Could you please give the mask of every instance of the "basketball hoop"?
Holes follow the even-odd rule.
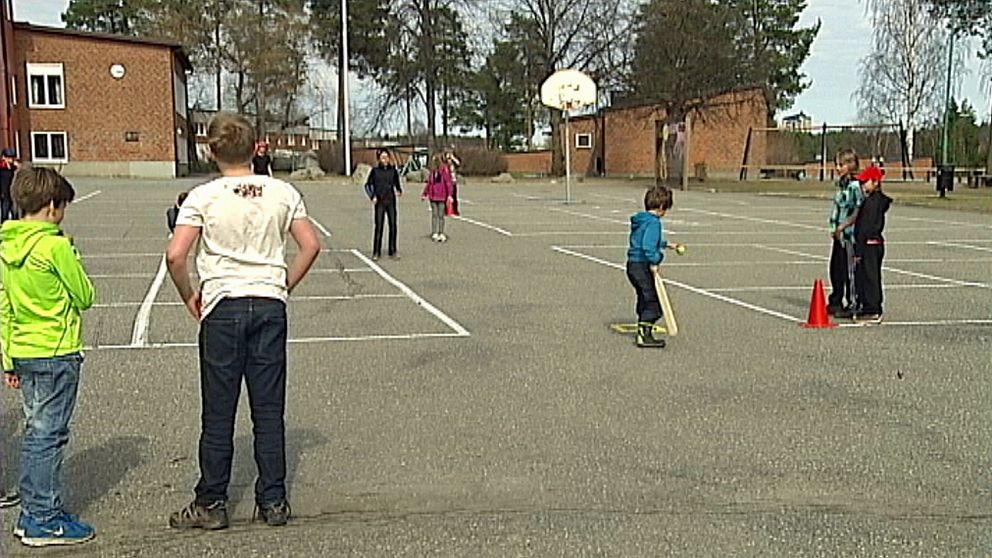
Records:
[[[571,111],[587,106],[595,104],[597,100],[597,91],[595,83],[589,76],[579,71],[567,69],[558,71],[551,75],[543,84],[541,88],[541,100],[544,105],[563,111],[565,126],[564,140],[565,144],[564,148],[566,172],[566,203],[570,203],[570,149],[569,126],[569,115]]]

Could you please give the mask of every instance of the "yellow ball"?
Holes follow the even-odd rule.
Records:
[[[676,247],[676,253],[679,255],[684,255],[686,251],[686,250],[685,246],[681,245],[680,245]]]

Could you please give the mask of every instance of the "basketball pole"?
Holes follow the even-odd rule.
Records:
[[[349,93],[348,80],[349,56],[348,49],[347,0],[341,0],[341,12],[342,30],[341,29],[342,67],[338,70],[343,73],[342,86],[341,92],[343,104],[343,122],[341,123],[343,127],[343,155],[345,176],[351,176],[351,151],[350,128]]]
[[[569,111],[566,107],[564,111],[564,132],[565,154],[566,180],[566,204],[570,204],[570,179],[571,175],[570,168],[570,149],[569,126]]]

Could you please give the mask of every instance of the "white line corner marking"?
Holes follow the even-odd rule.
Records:
[[[351,252],[385,280],[397,288],[405,295],[417,304],[439,319],[454,331],[458,336],[465,337],[470,336],[470,332],[453,319],[434,306],[403,283],[391,276],[382,268],[363,254],[358,250],[352,248]]]
[[[130,347],[142,347],[146,346],[152,308],[155,300],[164,281],[167,270],[166,257],[163,253],[158,270],[143,301],[142,302],[136,315],[133,327]]]

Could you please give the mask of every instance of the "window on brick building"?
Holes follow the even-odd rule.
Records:
[[[28,103],[30,108],[65,108],[63,67],[62,63],[54,64],[32,64],[28,63],[27,69]]]
[[[576,141],[576,148],[581,149],[591,149],[592,145],[592,135],[587,133],[580,133],[575,135]]]
[[[67,135],[66,132],[31,132],[32,161],[44,163],[63,163],[68,162]]]

